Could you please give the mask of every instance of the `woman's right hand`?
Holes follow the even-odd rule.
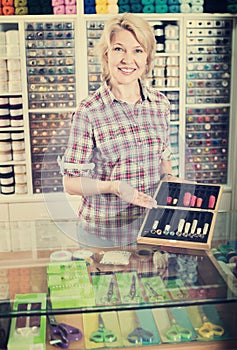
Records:
[[[115,187],[114,193],[119,197],[126,202],[139,206],[151,209],[153,208],[157,208],[157,203],[155,199],[151,197],[151,196],[139,191],[128,184],[128,183],[120,181],[115,181],[114,184],[114,189]]]

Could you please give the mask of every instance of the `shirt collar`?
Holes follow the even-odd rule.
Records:
[[[115,101],[118,101],[110,89],[107,83],[108,82],[103,82],[103,83],[100,89],[101,97],[105,104],[111,104]],[[142,101],[146,100],[150,100],[151,102],[154,98],[153,95],[150,93],[148,87],[139,79],[140,90],[141,90]]]

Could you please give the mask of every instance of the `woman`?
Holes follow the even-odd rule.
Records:
[[[98,223],[104,220],[126,218],[144,213],[145,208],[151,208],[156,207],[156,202],[152,197],[161,178],[169,177],[172,171],[170,156],[171,156],[169,134],[169,103],[166,97],[155,89],[147,87],[144,82],[151,69],[156,46],[153,30],[147,21],[136,15],[127,13],[123,13],[112,18],[106,24],[98,45],[98,53],[100,57],[102,66],[102,85],[94,94],[89,96],[81,102],[73,117],[72,126],[68,146],[64,156],[63,172],[64,187],[66,192],[73,195],[81,195],[82,199],[78,213],[80,218]]]

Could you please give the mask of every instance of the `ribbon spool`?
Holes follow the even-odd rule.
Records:
[[[191,11],[193,13],[203,13],[203,6],[192,6]]]
[[[237,13],[237,4],[230,4],[232,5],[227,5],[227,11],[231,13]]]
[[[6,16],[10,15],[14,15],[15,11],[14,7],[8,6],[3,6],[2,11],[3,15],[8,15]]]
[[[50,257],[50,261],[52,262],[56,262],[71,261],[72,259],[72,253],[68,251],[63,251],[63,250],[61,251],[56,251],[52,253],[51,253]]]
[[[84,13],[87,14],[96,14],[96,12],[95,7],[91,6],[86,6],[84,9]]]
[[[149,261],[151,259],[153,252],[151,249],[147,249],[145,248],[143,249],[138,249],[135,253],[135,255],[139,260],[144,261]]]
[[[143,7],[143,13],[154,13],[155,11],[155,7],[152,5],[147,5]]]
[[[26,7],[18,7],[16,8],[15,9],[15,15],[27,15],[28,13],[28,8]]]
[[[179,13],[180,11],[180,6],[178,5],[173,5],[169,6],[169,12],[172,13]]]
[[[130,5],[123,5],[119,6],[119,11],[120,13],[129,12],[131,11],[131,9]]]
[[[131,12],[136,13],[141,13],[142,11],[142,5],[140,4],[132,4],[131,7]]]
[[[8,6],[12,7],[14,4],[13,0],[2,0],[2,6]]]
[[[27,0],[14,0],[14,6],[17,7],[23,7],[27,6]]]
[[[158,5],[156,6],[155,7],[155,12],[158,13],[168,13],[168,6],[166,5]]]

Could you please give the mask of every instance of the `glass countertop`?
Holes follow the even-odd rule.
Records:
[[[230,303],[237,300],[237,279],[235,275],[237,257],[236,250],[236,244],[237,212],[218,212],[212,243],[211,250],[195,249],[137,243],[136,238],[141,220],[136,218],[122,223],[118,226],[117,234],[121,235],[122,230],[125,238],[117,244],[111,244],[108,240],[106,235],[95,238],[96,229],[96,225],[90,225],[86,227],[77,220],[47,220],[12,222],[0,222],[2,240],[0,256],[1,261],[0,274],[0,317],[17,316],[24,316],[28,314],[55,314],[118,310],[171,307],[220,303]],[[106,234],[111,230],[115,232],[111,222],[105,222],[105,230]],[[226,257],[224,250],[232,246],[232,255],[229,249]],[[86,234],[93,236],[93,240],[87,237]],[[79,234],[83,227],[83,236]],[[129,234],[129,242],[125,239]],[[41,297],[44,302],[39,301]]]

